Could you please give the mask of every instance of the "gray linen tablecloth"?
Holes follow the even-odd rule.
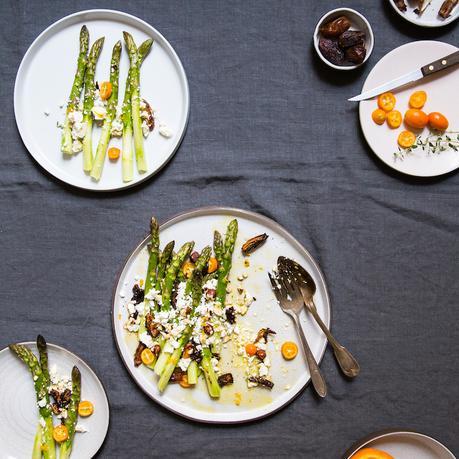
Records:
[[[173,1],[169,0],[57,1],[27,1],[3,0],[0,4],[0,123],[2,130],[0,180],[0,278],[2,282],[0,325],[0,349],[15,341],[34,339],[39,331],[51,342],[64,345],[87,360],[106,385],[111,407],[110,431],[98,456],[106,458],[152,457],[296,457],[336,459],[358,438],[376,430],[392,427],[411,428],[433,436],[459,452],[459,364],[458,299],[459,295],[458,232],[459,175],[454,174],[434,180],[417,180],[394,173],[373,157],[360,132],[356,106],[344,101],[359,91],[368,71],[388,50],[413,40],[436,39],[458,45],[459,31],[456,24],[436,30],[417,28],[400,19],[385,1]],[[331,292],[334,332],[357,355],[362,367],[361,376],[351,383],[342,377],[329,350],[321,364],[329,385],[329,396],[320,402],[308,388],[294,403],[268,419],[243,426],[213,426],[190,422],[162,409],[140,391],[126,372],[114,344],[110,319],[111,296],[116,276],[128,252],[146,234],[148,218],[154,213],[161,221],[183,210],[208,205],[235,206],[259,212],[280,222],[312,252],[324,270]],[[88,8],[114,8],[139,16],[165,35],[181,57],[190,82],[191,114],[187,134],[176,156],[159,175],[130,191],[110,194],[93,194],[70,188],[47,175],[27,153],[16,128],[13,110],[13,88],[17,68],[28,46],[43,29],[65,15]],[[311,46],[312,31],[320,15],[337,6],[354,7],[367,17],[375,30],[375,49],[367,65],[357,72],[334,72],[320,63]]]

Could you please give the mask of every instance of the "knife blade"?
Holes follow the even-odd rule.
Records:
[[[349,101],[360,101],[368,99],[385,92],[395,89],[423,78],[439,71],[459,64],[459,51],[456,52],[425,65],[419,69],[410,72],[374,88],[349,99]]]

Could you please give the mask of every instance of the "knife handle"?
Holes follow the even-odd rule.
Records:
[[[437,72],[438,71],[451,67],[455,65],[459,64],[459,51],[455,52],[422,67],[421,70],[423,76],[427,76]]]

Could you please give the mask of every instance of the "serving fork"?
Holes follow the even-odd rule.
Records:
[[[316,284],[308,272],[300,265],[296,262],[288,258],[282,256],[278,258],[278,269],[291,279],[298,287],[304,300],[304,304],[326,336],[333,349],[335,357],[343,373],[350,378],[356,377],[360,371],[360,366],[356,360],[349,351],[336,340],[322,320],[317,311],[313,297],[316,291]]]
[[[300,291],[297,285],[284,275],[286,274],[280,271],[278,273],[268,274],[274,293],[283,312],[291,316],[296,326],[298,332],[309,369],[313,386],[315,390],[320,397],[325,397],[327,393],[327,387],[325,381],[312,352],[310,348],[302,327],[300,321],[299,315],[305,305]]]

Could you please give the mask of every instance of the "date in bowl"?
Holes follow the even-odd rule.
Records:
[[[369,22],[362,14],[350,8],[338,8],[330,11],[320,18],[314,31],[313,38],[314,47],[320,59],[329,66],[335,69],[346,71],[356,69],[365,63],[372,53],[374,44],[374,35]],[[345,27],[339,35],[330,36],[333,32],[334,25],[332,21],[336,21],[340,16],[346,18],[350,26]],[[345,21],[338,21],[336,33],[338,34],[340,26],[343,26]],[[328,27],[330,34],[324,35],[323,30]],[[360,41],[352,46],[353,40]],[[362,45],[364,48],[364,58],[362,55]],[[361,32],[358,36],[355,32]]]

